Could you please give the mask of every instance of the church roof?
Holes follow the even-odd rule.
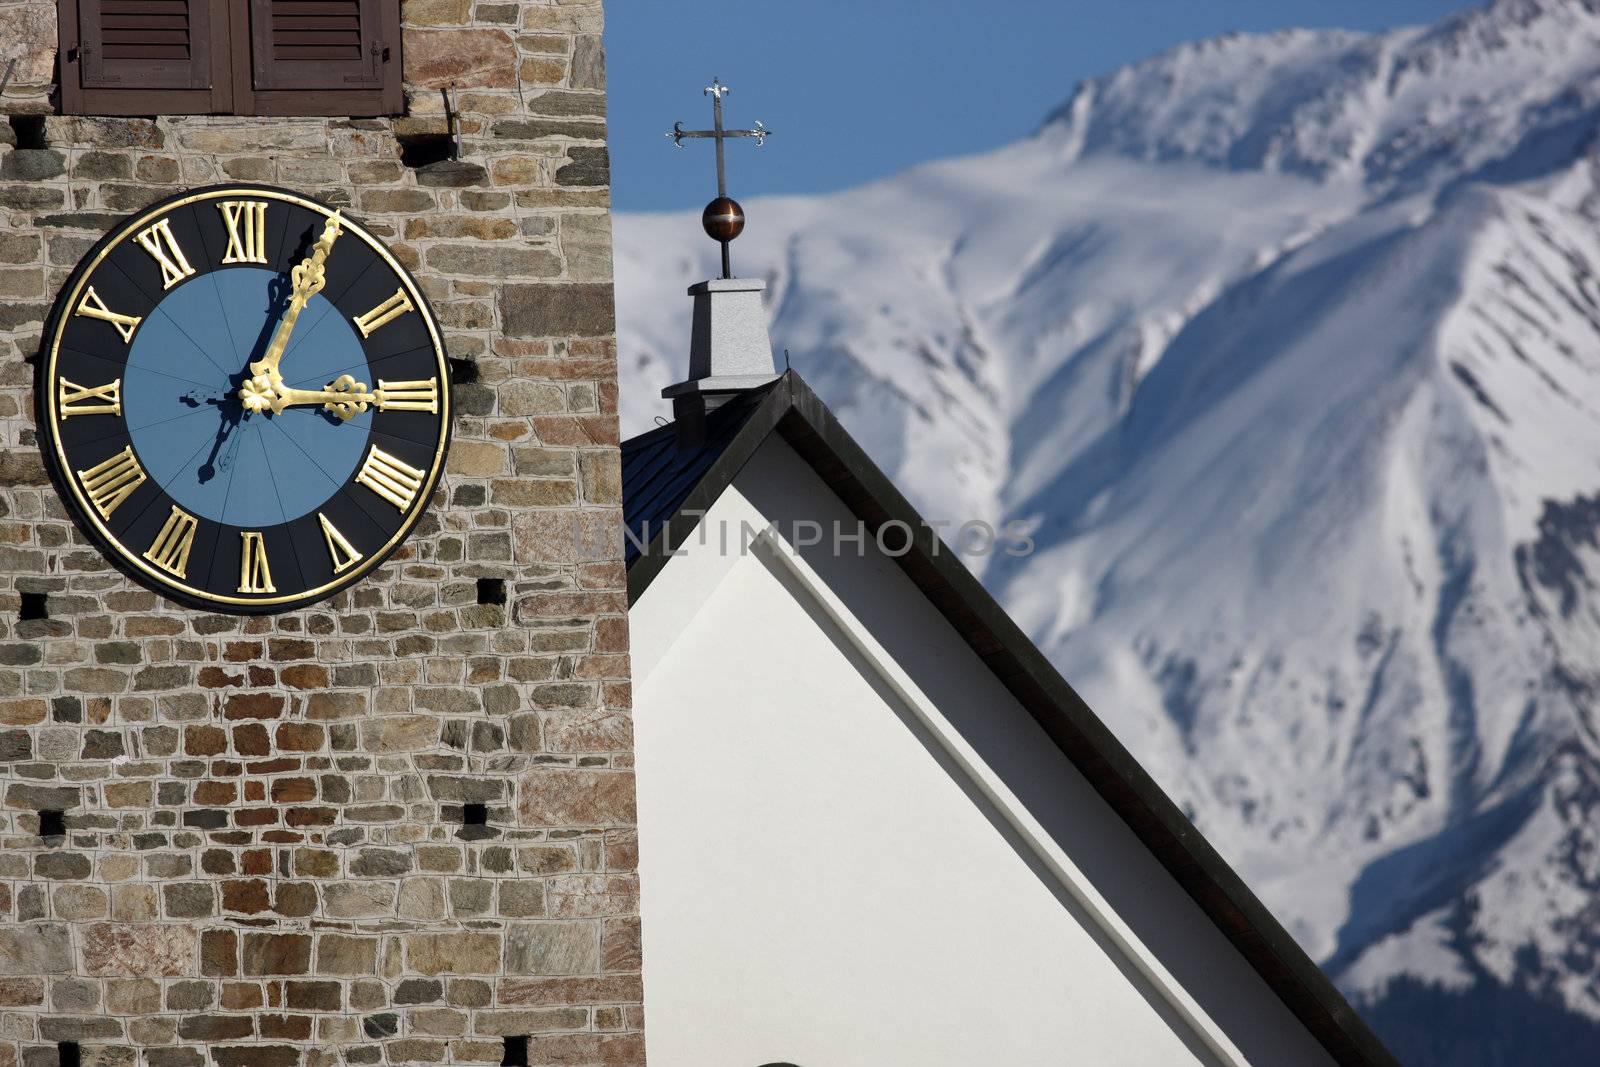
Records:
[[[657,531],[680,511],[688,495],[700,485],[764,399],[768,389],[754,389],[737,397],[707,416],[704,440],[694,448],[678,449],[676,425],[670,424],[622,443],[622,475],[624,490],[624,524],[630,535],[625,541],[625,561],[632,568],[649,533]],[[630,600],[637,596],[630,588]]]
[[[1398,1067],[1398,1063],[1328,978],[950,550],[931,551],[931,528],[871,461],[799,375],[790,370],[772,385],[744,394],[708,415],[700,443],[679,449],[675,425],[668,425],[622,443],[629,602],[635,603],[764,441],[777,432],[872,531],[895,519],[917,532],[917,545],[895,561],[1294,1014],[1340,1064]]]

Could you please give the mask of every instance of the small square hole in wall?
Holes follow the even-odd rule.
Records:
[[[405,167],[418,168],[451,159],[454,151],[454,139],[447,134],[433,133],[425,133],[397,137],[400,149],[400,160]]]
[[[78,1042],[66,1041],[57,1043],[57,1059],[58,1067],[82,1067],[81,1050]]]
[[[476,383],[479,379],[479,371],[477,363],[472,359],[453,357],[447,357],[447,364],[449,369],[451,381],[454,385]]]
[[[463,824],[467,826],[487,826],[487,805],[482,803],[465,803],[463,807]]]
[[[64,811],[58,810],[42,810],[38,812],[39,828],[39,836],[47,838],[64,836],[66,832],[64,816]]]
[[[47,147],[45,135],[45,117],[41,115],[11,115],[8,121],[16,142],[15,148],[27,150],[39,150]]]
[[[529,1067],[528,1052],[529,1040],[528,1036],[505,1036],[504,1041],[504,1054],[500,1067]]]
[[[47,593],[33,593],[25,592],[20,594],[20,621],[42,620],[48,618]]]
[[[507,599],[506,580],[498,578],[478,578],[477,583],[477,602],[481,605],[506,605]]]

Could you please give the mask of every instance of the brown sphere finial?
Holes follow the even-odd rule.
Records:
[[[745,216],[742,208],[737,201],[725,196],[719,196],[708,204],[703,212],[702,221],[705,232],[713,239],[724,244],[733,240],[741,234],[745,225]]]

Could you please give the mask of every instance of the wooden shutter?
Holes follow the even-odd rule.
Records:
[[[65,114],[136,115],[227,113],[235,99],[230,77],[229,10],[224,0],[58,0],[61,100]]]
[[[251,0],[253,87],[258,90],[382,90],[391,43],[383,38],[378,0]]]
[[[205,89],[212,86],[210,0],[77,0],[79,7],[81,86],[87,89]]]

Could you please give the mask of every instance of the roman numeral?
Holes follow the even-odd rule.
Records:
[[[354,548],[348,540],[320,511],[318,517],[335,575],[340,574],[352,567],[363,558],[362,554]]]
[[[247,201],[224,201],[217,205],[224,218],[228,233],[228,243],[222,263],[227,264],[250,262],[265,264],[266,224],[267,203]]]
[[[380,379],[374,394],[379,411],[425,411],[432,414],[438,414],[438,400],[437,377],[424,380],[413,380],[390,382]]]
[[[276,592],[271,576],[262,532],[241,531],[242,546],[240,578],[237,592],[255,594]]]
[[[195,273],[172,234],[169,220],[163,219],[135,235],[135,240],[156,260],[162,272],[164,291]]]
[[[186,577],[186,568],[198,523],[197,519],[174,505],[168,518],[149,549],[144,554],[144,558],[164,570],[180,578]]]
[[[107,414],[120,416],[122,412],[120,401],[120,378],[100,386],[81,386],[63,377],[59,380],[58,405],[61,419],[77,415],[98,415]]]
[[[407,312],[414,310],[414,306],[402,288],[397,288],[395,294],[362,315],[355,316],[353,320],[364,338],[370,337],[372,333],[394,319]]]
[[[403,512],[411,507],[421,486],[425,472],[411,467],[373,444],[362,467],[354,480],[367,487]]]
[[[130,444],[120,452],[89,469],[76,472],[83,488],[96,511],[108,521],[116,508],[147,480]]]
[[[75,315],[99,319],[111,324],[121,336],[125,344],[129,343],[138,324],[142,321],[142,317],[124,315],[110,311],[91,285],[87,289],[74,313]]]

